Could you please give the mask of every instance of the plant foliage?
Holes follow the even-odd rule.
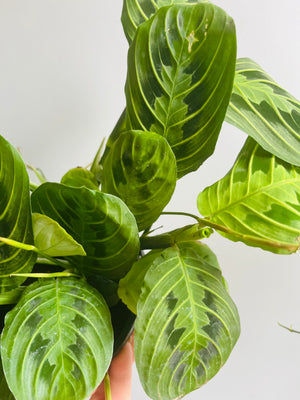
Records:
[[[216,374],[228,359],[240,335],[239,313],[229,291],[216,255],[203,241],[216,231],[227,238],[279,254],[294,254],[300,247],[300,144],[299,102],[271,79],[253,60],[236,58],[236,36],[234,22],[226,12],[209,1],[124,0],[122,16],[124,31],[129,43],[127,77],[125,87],[126,107],[102,150],[101,145],[89,169],[77,167],[65,172],[60,183],[48,182],[42,177],[40,186],[30,184],[25,165],[20,155],[6,139],[0,137],[0,307],[2,333],[1,340],[0,395],[12,400],[85,400],[102,381],[112,360],[135,329],[135,359],[141,382],[148,396],[155,400],[177,399],[200,387]],[[224,120],[233,124],[249,135],[232,168],[224,177],[199,193],[198,200],[199,215],[193,216],[196,223],[158,234],[152,226],[161,216],[173,195],[178,179],[199,168],[214,151]],[[183,210],[173,214],[190,215]]]

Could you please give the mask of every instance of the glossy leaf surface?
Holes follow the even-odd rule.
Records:
[[[139,25],[147,20],[155,14],[159,8],[175,4],[195,4],[199,3],[208,2],[208,0],[151,0],[153,1],[145,0],[124,0],[121,20],[122,22],[124,31],[129,43],[131,43],[133,39],[137,29]]]
[[[76,241],[82,245],[87,255],[86,257],[78,256],[69,257],[69,261],[77,268],[86,275],[101,274],[110,279],[119,279],[125,275],[139,254],[139,242],[138,231],[135,219],[125,204],[118,197],[85,188],[76,188],[54,183],[44,183],[32,195],[33,211],[44,214],[57,221]]]
[[[33,244],[33,239],[30,202],[29,180],[25,165],[18,151],[12,146],[0,135],[0,236],[24,243]],[[9,291],[19,286],[25,279],[20,277],[9,277],[13,273],[21,273],[30,272],[36,260],[36,254],[11,247],[0,242],[0,292],[4,292]]]
[[[84,256],[85,252],[82,246],[78,243],[54,220],[44,215],[37,213],[33,213],[32,216],[34,237],[34,241],[35,245],[39,251],[46,255],[54,257],[76,255],[80,255]]]
[[[111,360],[113,348],[113,333],[108,308],[102,296],[85,282],[73,279],[52,280],[37,281],[29,287],[16,307],[7,315],[1,341],[1,355],[7,380],[16,400],[57,400],[66,399],[81,400],[87,398],[102,380]]]
[[[177,5],[161,8],[153,17],[140,26],[128,54],[128,73],[125,89],[127,105],[127,115],[128,123],[131,128],[155,132],[166,138],[176,156],[178,177],[195,170],[213,153],[230,98],[234,76],[236,56],[236,39],[234,21],[221,9],[209,3],[192,5]]]
[[[216,374],[228,358],[239,336],[240,329],[238,312],[223,283],[220,270],[204,261],[202,257],[202,246],[194,242],[181,244],[177,247],[166,249],[162,254],[152,265],[145,276],[145,280],[137,309],[137,318],[135,326],[135,359],[141,382],[147,394],[154,400],[162,399],[166,400],[180,398],[204,384]]]
[[[125,202],[135,217],[140,231],[146,229],[154,223],[170,200],[175,189],[177,177],[176,160],[174,155],[167,141],[161,136],[151,132],[135,131],[126,131],[119,137],[113,145],[103,165],[102,182],[102,191],[118,196]]]
[[[300,166],[300,102],[282,88],[269,76],[265,72],[260,66],[250,59],[242,58],[237,61],[236,72],[232,96],[226,117],[226,121],[241,129],[253,138],[266,150],[287,162],[295,165]]]
[[[199,194],[198,201],[198,209],[208,222],[212,222],[220,227],[219,232],[228,238],[235,241],[239,240],[251,246],[257,246],[273,252],[287,254],[297,251],[300,245],[300,168],[284,162],[261,148],[253,139],[249,137],[240,153],[233,167],[225,177]]]

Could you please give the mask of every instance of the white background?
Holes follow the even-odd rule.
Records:
[[[92,159],[102,139],[108,136],[125,105],[123,88],[125,83],[127,43],[123,35],[120,19],[122,0],[0,0],[0,134],[21,150],[24,160],[43,169],[49,180],[58,180],[69,169],[78,165],[86,166]],[[186,397],[186,399],[225,400],[276,399],[299,398],[300,388],[300,335],[293,334],[279,327],[277,321],[300,329],[300,274],[299,255],[278,256],[231,242],[215,234],[207,243],[217,254],[232,295],[240,311],[242,330],[240,339],[227,363],[213,380],[204,387]],[[215,0],[216,4],[224,8],[235,19],[238,38],[238,56],[254,58],[278,83],[300,99],[300,80],[299,76],[300,58],[300,0],[253,0],[249,1]],[[197,213],[196,202],[197,194],[205,187],[223,176],[231,166],[245,138],[244,134],[225,123],[215,153],[200,170],[181,179],[168,209]],[[133,384],[133,400],[143,400],[148,398],[143,392],[135,372]],[[170,217],[163,220],[166,229],[192,222],[181,218]]]

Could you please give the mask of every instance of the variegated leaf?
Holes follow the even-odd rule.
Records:
[[[32,202],[33,210],[46,215],[58,222],[75,240],[83,246],[87,256],[75,256],[69,257],[70,262],[84,274],[88,276],[100,274],[109,279],[117,280],[124,276],[138,256],[139,250],[139,238],[137,225],[134,217],[122,200],[114,196],[82,187],[81,188],[71,187],[56,183],[45,183],[32,193]]]
[[[287,254],[297,251],[300,245],[300,168],[287,163],[276,157],[259,146],[252,138],[248,138],[233,167],[224,178],[204,190],[198,197],[198,209],[210,225],[215,227],[218,231],[231,240],[244,242],[248,245],[255,246],[277,253]]]
[[[206,0],[147,0],[124,0],[121,20],[122,22],[124,31],[129,43],[131,43],[137,30],[138,26],[150,18],[156,13],[159,8],[175,4],[196,4],[210,1]]]
[[[197,169],[213,152],[226,112],[232,90],[236,58],[236,39],[234,22],[223,10],[209,3],[201,3],[194,5],[176,5],[161,8],[154,16],[140,26],[128,53],[128,74],[125,88],[127,107],[127,123],[131,128],[158,133],[167,139],[176,157],[178,178]]]
[[[269,76],[265,72],[260,66],[250,59],[244,58],[237,60],[235,79],[230,103],[227,112],[226,121],[232,124],[245,132],[253,138],[266,150],[287,162],[295,165],[300,166],[300,102],[282,88]]]
[[[108,307],[100,294],[85,282],[74,279],[51,279],[36,282],[28,287],[17,306],[7,316],[1,340],[1,355],[6,378],[10,388],[17,400],[60,400],[64,399],[81,400],[87,398],[100,383],[110,364],[113,348],[113,334]]]
[[[228,358],[239,336],[240,328],[238,312],[223,283],[221,271],[208,263],[202,258],[202,246],[195,242],[187,242],[165,250],[152,264],[146,275],[137,307],[137,318],[135,326],[135,359],[141,382],[147,394],[154,400],[165,400],[178,399],[201,386],[214,376],[224,364]]]
[[[0,237],[4,237],[24,243],[33,244],[33,238],[30,201],[29,180],[25,165],[18,151],[0,135]],[[4,292],[9,291],[19,286],[26,279],[22,277],[9,277],[14,273],[23,273],[31,271],[36,260],[36,254],[9,246],[0,242],[0,292]]]

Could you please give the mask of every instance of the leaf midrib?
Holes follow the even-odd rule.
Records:
[[[286,180],[275,183],[270,184],[249,194],[248,194],[236,201],[220,209],[213,213],[208,216],[205,216],[206,219],[213,219],[214,216],[217,216],[222,213],[227,211],[231,208],[233,208],[237,205],[241,204],[249,198],[253,197],[257,195],[268,191],[268,189],[272,188],[279,187],[282,185],[292,184],[298,181],[299,181],[300,184],[300,179],[296,178],[294,179]]]

